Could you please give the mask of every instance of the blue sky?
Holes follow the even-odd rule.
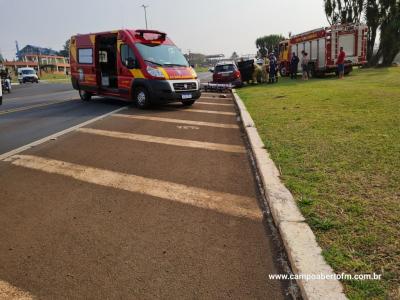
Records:
[[[122,28],[144,28],[144,13],[140,5],[144,4],[149,5],[148,12],[149,27],[167,32],[173,40],[185,53],[189,50],[208,54],[223,53],[230,56],[232,52],[236,50],[239,54],[256,53],[255,40],[259,36],[275,33],[287,35],[289,31],[297,33],[328,25],[323,10],[323,0],[274,0],[200,0],[196,1],[186,0],[73,0],[66,1],[56,0],[0,0],[1,13],[0,22],[0,51],[6,58],[11,59],[15,53],[15,39],[19,42],[20,47],[30,44],[49,47],[59,51],[67,38],[74,34],[101,31]]]

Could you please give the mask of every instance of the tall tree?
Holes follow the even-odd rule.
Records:
[[[69,55],[70,45],[70,39],[68,39],[63,46],[63,48],[60,52],[59,50],[59,55],[66,57],[70,56]]]
[[[278,35],[274,34],[273,35],[269,35],[262,37],[258,38],[255,43],[261,56],[264,57],[270,52],[275,50],[278,46],[279,42],[286,39],[282,35]]]
[[[382,56],[382,65],[386,66],[390,66],[399,52],[400,52],[400,0],[381,0],[381,15],[382,19],[381,23],[381,27],[380,46],[378,51]]]
[[[367,0],[365,8],[365,15],[366,23],[368,27],[367,40],[367,59],[370,64],[372,61],[375,43],[379,26],[380,26],[381,17],[380,10],[380,0]]]
[[[348,23],[360,23],[361,19],[363,15],[364,8],[364,4],[365,0],[324,0],[324,7],[327,18],[330,25],[341,23],[341,24]]]

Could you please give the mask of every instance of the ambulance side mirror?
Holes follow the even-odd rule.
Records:
[[[140,68],[139,62],[135,59],[131,57],[129,57],[128,59],[127,57],[126,65],[128,69],[131,69]]]

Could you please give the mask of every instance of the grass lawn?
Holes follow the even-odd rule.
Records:
[[[325,258],[338,274],[342,272],[353,274],[375,273],[382,274],[383,281],[343,281],[347,296],[352,299],[400,299],[400,68],[377,69],[357,70],[343,80],[338,80],[334,77],[307,81],[283,79],[277,84],[244,87],[238,91],[254,120],[267,149],[281,171],[283,181],[293,194],[301,210],[317,237]]]
[[[58,74],[44,73],[43,71],[41,77],[40,75],[40,80],[52,81],[57,82],[70,81],[70,77],[71,76],[62,74]]]

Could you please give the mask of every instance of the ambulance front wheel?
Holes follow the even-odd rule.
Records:
[[[149,93],[145,87],[138,86],[134,94],[134,102],[138,108],[143,109],[148,108],[150,105],[150,100]]]
[[[79,88],[79,93],[81,100],[86,101],[90,101],[92,96],[91,94],[87,92],[80,89]]]

